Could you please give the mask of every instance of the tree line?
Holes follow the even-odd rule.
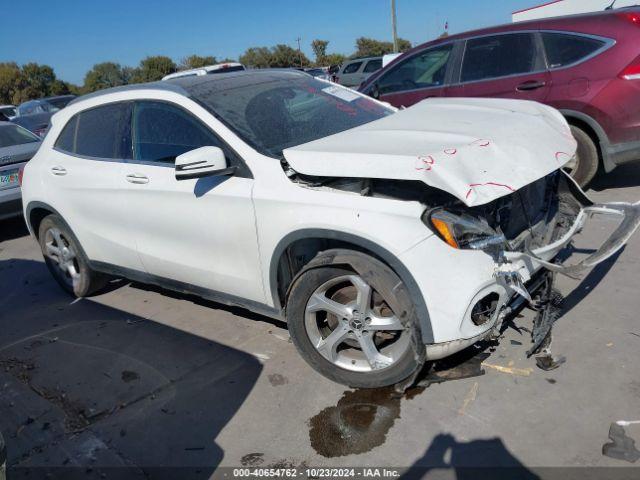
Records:
[[[179,71],[219,63],[236,61],[232,59],[218,59],[214,56],[191,55],[183,58],[177,63],[169,57],[159,55],[145,57],[137,67],[123,66],[114,62],[103,62],[94,65],[86,74],[82,85],[77,85],[57,79],[53,67],[32,62],[20,66],[15,62],[0,62],[0,104],[19,104],[27,100],[55,95],[72,94],[79,95],[110,87],[161,80],[165,75]],[[279,44],[272,47],[249,47],[237,60],[249,68],[282,68],[339,65],[349,58],[369,56],[380,56],[393,51],[393,43],[362,37],[356,40],[356,52],[350,56],[326,52],[330,41],[317,39],[311,43],[314,59],[310,60],[304,53],[285,44]],[[411,42],[399,38],[399,49],[403,52],[411,48]]]

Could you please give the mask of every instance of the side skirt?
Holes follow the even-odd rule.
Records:
[[[286,321],[282,311],[264,304],[246,299],[175,280],[162,277],[139,271],[118,266],[103,262],[90,261],[90,266],[93,270],[110,275],[123,278],[140,283],[153,285],[173,291],[181,293],[194,295],[211,301],[230,306],[243,308],[258,314],[282,321]]]

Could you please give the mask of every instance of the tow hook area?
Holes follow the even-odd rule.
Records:
[[[533,299],[525,286],[525,280],[519,268],[510,262],[508,263],[501,263],[496,269],[494,273],[495,278],[505,285],[505,287],[524,298],[528,303],[532,303]]]
[[[543,370],[548,371],[557,368],[565,361],[565,357],[554,357],[551,352],[552,328],[556,321],[561,317],[563,296],[554,287],[556,273],[550,271],[545,273],[541,283],[536,289],[535,301],[525,284],[525,279],[516,265],[505,261],[497,267],[494,275],[507,288],[522,298],[521,303],[525,303],[536,312],[531,333],[532,346],[527,352],[527,358],[535,356],[537,366]],[[492,338],[500,337],[503,320],[511,313],[511,308],[501,311],[501,315],[496,325],[497,330]]]

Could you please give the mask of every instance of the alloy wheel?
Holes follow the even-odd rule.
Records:
[[[363,372],[376,371],[390,367],[402,357],[410,346],[410,334],[382,297],[366,282],[358,275],[346,275],[329,280],[316,289],[310,297],[305,308],[305,325],[307,334],[312,344],[324,358],[339,367],[352,371]]]
[[[75,289],[80,281],[81,276],[77,258],[77,253],[70,242],[58,228],[49,228],[45,234],[45,243],[46,255],[53,263],[57,267],[66,283]]]

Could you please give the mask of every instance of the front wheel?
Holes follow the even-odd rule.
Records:
[[[334,267],[324,267],[307,270],[296,282],[291,291],[287,306],[287,319],[292,340],[306,361],[317,371],[332,380],[352,387],[373,388],[391,385],[405,380],[422,366],[424,359],[413,306],[400,299],[402,295],[387,299],[360,275],[344,268]],[[393,285],[401,285],[401,281],[389,269],[376,272],[379,278],[384,275],[396,277],[387,279]]]

